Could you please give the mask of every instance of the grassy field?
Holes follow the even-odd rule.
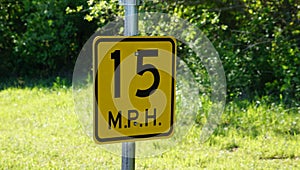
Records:
[[[121,163],[120,157],[103,150],[92,141],[83,131],[75,113],[72,93],[72,89],[64,86],[58,86],[50,88],[42,87],[18,88],[6,88],[0,91],[0,169],[120,169]],[[185,140],[170,151],[155,157],[140,159],[136,159],[136,169],[300,169],[300,108],[291,108],[287,109],[279,105],[268,105],[257,102],[253,103],[228,103],[222,121],[222,122],[212,137],[204,144],[199,143],[199,134],[200,126],[195,126]]]

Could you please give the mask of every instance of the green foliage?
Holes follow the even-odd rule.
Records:
[[[163,12],[173,13],[197,25],[213,43],[219,53],[224,66],[227,78],[227,86],[229,99],[255,99],[255,96],[269,96],[270,101],[278,101],[295,105],[299,105],[300,95],[300,49],[299,51],[300,43],[300,12],[299,14],[300,4],[295,0],[288,1],[284,0],[271,2],[248,0],[239,1],[225,0],[200,2],[194,1],[169,1],[155,5],[151,2],[147,2],[150,11],[159,9]],[[192,69],[194,64],[200,62],[195,55],[190,53],[188,49],[184,49],[178,52],[188,57],[184,59]],[[201,74],[201,68],[199,69],[195,71]]]
[[[276,101],[283,102],[290,105],[299,105],[300,97],[300,11],[300,5],[298,0],[282,0],[274,1],[252,0],[222,0],[210,1],[190,0],[186,1],[180,0],[151,1],[145,0],[139,8],[139,12],[160,12],[178,16],[197,26],[211,41],[219,53],[226,73],[228,94],[230,100],[249,99],[253,100],[257,97],[268,96],[269,102]],[[53,0],[15,1],[5,0],[0,3],[0,57],[1,61],[0,68],[1,76],[14,75],[19,76],[31,74],[44,75],[64,70],[71,71],[79,51],[86,39],[97,29],[117,17],[124,15],[123,7],[118,5],[118,0],[59,1]],[[185,45],[179,43],[179,55],[191,68],[200,83],[206,86],[210,86],[207,74],[198,57]],[[153,34],[159,34],[159,27],[158,31]]]
[[[0,67],[2,73],[1,76],[8,76],[13,75],[17,76],[30,75],[40,76],[52,74],[61,71],[65,72],[73,68],[74,63],[79,52],[79,48],[89,36],[95,27],[94,23],[89,23],[83,20],[84,13],[78,13],[70,15],[66,14],[65,9],[69,6],[77,6],[86,1],[75,1],[37,0],[14,1],[6,0],[1,2],[0,7],[1,8],[0,23],[1,36],[0,43],[1,61],[5,61]],[[91,26],[91,29],[85,30],[86,26]]]
[[[117,17],[119,17],[123,16],[124,12],[123,13],[123,8],[120,7],[118,3],[118,0],[88,0],[87,3],[89,9],[87,13],[85,14],[84,19],[90,22],[93,21],[95,21],[99,27],[101,27],[108,23],[110,21]],[[68,14],[69,13],[76,13],[80,12],[85,11],[87,7],[84,8],[81,6],[74,7],[72,8],[68,6],[66,10]]]
[[[234,129],[239,135],[248,137],[255,138],[262,135],[267,135],[271,133],[278,136],[283,135],[291,135],[291,136],[300,134],[300,119],[299,115],[300,111],[300,108],[294,107],[295,108],[286,109],[281,105],[277,105],[274,103],[271,105],[267,105],[263,102],[258,101],[251,103],[247,101],[241,101],[239,102],[230,102],[226,107],[225,113],[223,116],[223,121],[216,131],[216,134],[221,135],[227,135],[230,130]]]
[[[238,96],[244,98],[252,98],[257,94],[261,96],[268,95],[279,101],[280,100],[287,103],[293,100],[297,103],[300,93],[299,85],[300,63],[300,53],[299,49],[300,45],[299,32],[300,26],[299,13],[300,5],[294,1],[278,1],[274,2],[254,1],[245,0],[244,3],[243,11],[235,14],[235,19],[227,23],[228,29],[222,38],[216,46],[221,55],[226,70],[229,90],[229,94],[234,97]],[[225,10],[225,14],[230,15]]]
[[[74,111],[72,89],[63,87],[65,82],[58,78],[53,84],[53,88],[36,87],[28,88],[7,88],[0,91],[0,165],[0,169],[119,169],[121,165],[121,156],[110,153],[95,144],[83,131]],[[240,103],[228,103],[221,125],[213,136],[205,143],[199,143],[199,137],[200,127],[194,127],[178,145],[167,152],[154,157],[142,159],[136,159],[136,169],[260,169],[300,169],[300,135],[299,131],[300,127],[299,108],[286,110],[282,107],[275,105],[269,106],[262,103],[251,103],[245,101]]]

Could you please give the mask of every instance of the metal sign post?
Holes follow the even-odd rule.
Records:
[[[124,34],[126,36],[133,36],[138,34],[138,9],[137,9],[140,0],[121,0],[119,1],[121,5],[124,5],[125,9],[125,15]],[[135,168],[135,142],[124,142],[126,143],[122,143],[122,170],[134,170]]]
[[[133,36],[138,34],[138,10],[137,8],[140,3],[138,2],[141,0],[120,0],[120,4],[125,6],[125,18],[124,31],[124,35],[127,36]]]

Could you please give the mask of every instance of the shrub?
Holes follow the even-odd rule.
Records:
[[[71,70],[73,67],[80,48],[92,32],[96,29],[96,25],[83,20],[85,13],[76,13],[71,15],[67,15],[65,9],[69,6],[77,6],[86,1],[73,1],[69,0],[65,1],[50,0],[34,0],[14,1],[6,0],[0,4],[1,11],[0,24],[1,31],[0,48],[4,50],[1,56],[1,61],[5,62],[0,66],[1,72],[5,71],[6,75],[1,76],[8,76],[12,75],[19,76],[30,75],[39,76],[53,74],[58,72]]]

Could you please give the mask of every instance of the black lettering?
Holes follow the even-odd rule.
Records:
[[[148,126],[148,123],[150,118],[154,119],[154,126],[156,126],[156,110],[154,107],[154,114],[153,115],[149,115],[148,109],[145,110],[145,115],[146,113],[145,120],[145,126]]]
[[[117,118],[114,118],[112,113],[113,112],[109,111],[108,119],[109,125],[109,129],[111,129],[111,125],[112,123],[115,129],[117,126],[117,124],[119,124],[119,128],[121,128],[121,122],[122,124],[121,117],[121,111],[119,111],[116,117]]]
[[[139,116],[138,111],[134,110],[128,110],[128,128],[130,128],[131,123],[132,122],[130,121],[137,120],[138,116]]]
[[[160,75],[158,70],[154,65],[150,64],[143,64],[143,61],[144,57],[158,57],[158,49],[154,49],[152,50],[138,50],[136,54],[137,58],[137,74],[141,75],[142,76],[145,72],[149,72],[153,74],[154,80],[153,84],[149,88],[144,90],[138,89],[136,93],[136,96],[141,97],[147,97],[151,95],[158,87],[160,83]]]
[[[114,60],[115,60],[114,65],[114,69],[115,73],[114,77],[115,85],[115,98],[120,98],[120,50],[117,50],[112,53],[111,54],[111,59]]]

